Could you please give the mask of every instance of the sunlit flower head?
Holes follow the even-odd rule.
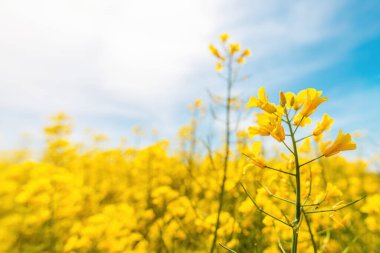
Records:
[[[308,89],[301,91],[299,95],[300,97],[299,99],[297,95],[297,99],[301,100],[305,99],[300,115],[307,117],[311,115],[317,108],[320,104],[328,100],[327,98],[323,97],[321,97],[322,93],[322,91],[316,91],[318,90],[312,88],[308,88]]]
[[[265,111],[269,113],[273,113],[277,111],[275,104],[269,102],[268,99],[268,98],[265,92],[265,88],[263,87],[261,87],[258,92],[258,98],[252,96],[246,106],[248,108],[255,107],[260,108]]]
[[[277,119],[277,121],[275,127],[271,133],[271,136],[279,142],[281,142],[285,140],[285,133],[284,129],[282,125],[282,120],[280,115]]]
[[[326,130],[329,130],[331,128],[331,124],[335,121],[333,119],[326,114],[324,114],[321,122],[317,122],[317,127],[314,129],[313,134],[315,136],[317,136],[321,134]]]
[[[323,151],[323,155],[326,157],[329,157],[338,153],[341,151],[353,150],[356,149],[356,144],[352,142],[351,137],[351,135],[347,133],[348,134],[343,134],[342,130],[340,130],[337,137],[334,142],[328,145],[327,146]]]

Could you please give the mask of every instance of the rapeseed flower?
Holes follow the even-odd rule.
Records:
[[[269,113],[273,113],[277,111],[275,104],[269,102],[268,99],[268,98],[265,92],[265,88],[263,87],[261,87],[258,92],[258,97],[251,96],[250,100],[249,101],[246,106],[246,108],[256,107],[261,109]]]
[[[329,130],[331,128],[331,124],[335,121],[326,114],[324,114],[321,122],[317,122],[317,127],[314,129],[313,134],[315,136],[317,136],[321,134],[326,130]]]
[[[303,97],[299,100],[304,100],[303,104],[302,109],[299,114],[303,116],[304,117],[308,117],[316,110],[319,105],[327,100],[327,98],[323,97],[321,97],[322,93],[322,91],[316,91],[318,90],[311,88],[306,89],[300,92],[302,94],[299,96]]]
[[[340,130],[337,137],[333,143],[329,143],[323,151],[323,155],[326,157],[329,157],[338,153],[342,151],[352,150],[356,149],[356,144],[352,142],[351,137],[351,135],[347,133],[348,134],[343,134],[342,130]]]

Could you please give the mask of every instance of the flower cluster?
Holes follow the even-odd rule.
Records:
[[[246,193],[257,209],[266,215],[263,223],[268,224],[274,221],[279,222],[291,228],[292,235],[281,236],[277,235],[279,247],[284,252],[288,250],[293,253],[307,250],[297,243],[303,237],[302,233],[304,225],[303,220],[306,220],[313,252],[318,252],[319,244],[315,240],[313,229],[311,225],[312,215],[322,213],[333,213],[329,216],[338,223],[343,224],[344,220],[338,220],[335,212],[355,204],[364,198],[364,196],[345,204],[341,201],[328,208],[317,210],[326,199],[342,196],[342,193],[330,184],[326,184],[325,196],[320,195],[313,201],[311,197],[317,186],[313,178],[312,166],[314,162],[324,157],[330,157],[344,151],[356,149],[356,144],[352,142],[350,134],[345,134],[340,130],[337,137],[334,141],[323,142],[321,135],[330,128],[334,120],[325,114],[320,122],[317,122],[316,126],[312,133],[301,138],[297,138],[298,134],[297,130],[311,124],[311,116],[323,102],[327,101],[327,98],[322,96],[322,91],[311,88],[300,91],[297,95],[291,92],[280,92],[278,105],[270,102],[263,86],[258,92],[258,97],[252,96],[246,106],[248,108],[259,108],[262,112],[257,115],[257,126],[252,126],[247,129],[250,136],[270,136],[283,145],[289,151],[290,155],[281,154],[287,161],[286,169],[279,169],[279,165],[273,165],[265,161],[257,151],[248,155],[250,167],[257,167],[261,169],[268,169],[291,178],[282,178],[291,184],[295,195],[288,191],[279,191],[282,196],[276,194],[266,186],[261,183],[261,188],[257,190],[256,198],[251,197],[249,191],[242,185]],[[282,209],[283,203],[277,205],[266,198],[265,193],[294,207],[294,213],[289,215],[295,216],[292,221],[288,218],[289,214]],[[312,152],[310,138],[314,136],[319,147],[317,151],[319,155],[315,158],[311,159],[304,155]],[[291,241],[291,247],[282,244],[283,237]],[[309,175],[305,175],[304,167],[309,167]],[[269,213],[264,210],[277,210],[281,210]],[[305,190],[304,183],[309,187]],[[325,185],[328,179],[324,177]],[[299,145],[302,140],[303,144]]]
[[[257,116],[257,126],[249,127],[248,131],[251,137],[258,135],[263,136],[271,136],[279,142],[284,142],[286,135],[285,136],[284,124],[288,122],[293,125],[295,132],[300,127],[304,127],[309,124],[311,124],[311,120],[310,116],[315,112],[319,105],[326,101],[328,99],[322,96],[322,91],[317,91],[316,89],[310,88],[301,91],[296,95],[291,92],[284,93],[280,91],[280,104],[276,105],[268,100],[264,87],[259,89],[258,97],[252,96],[246,106],[248,108],[260,108],[263,112]],[[326,143],[321,151],[324,156],[327,157],[331,156],[343,151],[356,149],[356,144],[352,142],[350,134],[345,134],[340,130],[338,135],[335,141]],[[312,135],[308,136],[308,137],[320,135],[327,130],[329,130],[334,120],[324,113],[322,120],[317,123]]]
[[[227,63],[228,66],[234,62],[235,62],[239,64],[244,64],[247,56],[248,58],[251,54],[251,51],[248,49],[241,50],[240,48],[240,44],[238,43],[228,43],[229,39],[229,34],[225,33],[220,35],[220,40],[222,44],[222,50],[217,49],[213,44],[210,44],[209,47],[210,52],[216,57],[218,61],[217,61],[215,69],[216,71],[221,72]]]

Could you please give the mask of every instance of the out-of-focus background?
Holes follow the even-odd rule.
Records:
[[[46,124],[48,115],[61,111],[73,116],[78,134],[88,126],[106,134],[114,141],[129,133],[133,126],[140,125],[147,129],[157,129],[162,137],[174,137],[177,129],[187,121],[186,105],[198,98],[207,99],[206,88],[216,92],[224,88],[219,79],[212,71],[214,64],[206,46],[215,40],[220,33],[229,32],[234,40],[251,49],[253,54],[243,71],[251,78],[239,86],[240,90],[247,98],[255,93],[259,87],[265,85],[271,98],[276,98],[279,90],[298,92],[301,88],[312,87],[323,90],[330,101],[322,109],[336,119],[335,132],[343,126],[348,131],[359,131],[368,148],[359,152],[366,156],[371,156],[373,148],[380,140],[378,133],[379,120],[377,99],[380,94],[380,4],[376,1],[275,1],[236,1],[206,0],[180,1],[170,0],[152,1],[144,0],[84,1],[2,0],[0,4],[0,85],[0,149],[18,148],[23,142],[20,137],[25,132],[34,133],[29,145],[38,147],[43,140],[41,127]]]
[[[0,253],[202,253],[245,252],[268,253],[293,252],[312,253],[360,252],[377,253],[380,246],[380,151],[379,119],[380,71],[380,5],[378,0],[369,1],[203,0],[182,1],[174,0],[24,0],[0,0]],[[244,108],[248,101],[264,85],[271,102],[279,104],[279,91],[306,92],[294,97],[288,92],[276,109],[261,96],[258,104],[268,112],[256,116],[259,108]],[[321,104],[315,114],[309,105],[324,101],[314,89],[321,90],[329,100]],[[327,113],[335,120],[329,131],[329,119],[323,113]],[[233,82],[232,95],[225,90]],[[312,124],[302,126],[311,118]],[[265,136],[253,136],[256,131]]]

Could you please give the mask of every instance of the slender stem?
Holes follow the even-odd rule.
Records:
[[[224,160],[223,177],[222,182],[220,187],[219,200],[219,204],[216,222],[214,230],[213,239],[211,246],[210,253],[214,252],[218,235],[218,231],[220,224],[220,215],[223,208],[224,200],[225,187],[225,183],[227,178],[228,164],[229,160],[230,144],[230,125],[231,103],[231,90],[233,85],[232,76],[232,59],[230,56],[228,59],[228,70],[227,87],[226,106],[225,137],[225,153]]]
[[[309,168],[309,188],[308,195],[306,197],[302,206],[304,206],[306,204],[309,199],[311,195],[312,189],[312,174],[310,166]]]
[[[286,122],[282,117],[283,116],[279,116],[275,111],[273,114],[278,117],[281,117],[281,119],[285,124]]]
[[[300,168],[298,156],[297,146],[295,138],[295,133],[298,128],[299,124],[298,125],[294,132],[286,109],[285,107],[285,113],[287,121],[287,122],[291,136],[293,147],[293,153],[295,162],[296,176],[296,202],[295,215],[295,219],[293,223],[293,228],[292,249],[291,253],[297,253],[298,235],[298,231],[300,223],[301,217],[301,191],[300,172]],[[302,121],[303,117],[301,120]]]
[[[323,157],[325,155],[322,155],[309,161],[300,165],[299,167],[301,167],[310,163]]]
[[[288,172],[274,168],[267,166],[265,166],[265,168],[279,172],[293,176],[296,176],[296,174]]]
[[[263,210],[256,202],[253,198],[249,193],[242,183],[240,182],[241,187],[242,187],[246,194],[258,210],[268,216],[286,225],[290,227],[292,227],[292,225],[272,215]]]
[[[285,251],[281,242],[281,239],[279,234],[277,230],[274,222],[271,224],[273,224],[274,230],[275,230],[278,242],[278,245],[282,253],[286,253],[286,251]]]
[[[212,154],[212,150],[211,149],[210,144],[209,144],[204,141],[202,141],[207,150],[209,161],[210,159],[210,163],[213,170],[216,171],[217,169],[217,168],[214,161]]]
[[[283,173],[289,175],[296,176],[294,175],[296,174],[292,173],[278,169],[265,165],[265,167],[264,168],[272,170]],[[248,155],[244,153],[243,154],[243,155],[252,160],[254,160],[253,158]]]
[[[277,209],[279,209],[281,213],[284,217],[287,223],[290,224],[291,223],[285,212],[280,208]]]
[[[284,198],[278,196],[272,193],[268,188],[263,185],[259,183],[261,187],[265,189],[270,196],[283,201],[288,203],[293,204],[295,205],[296,203],[294,201],[288,200]]]
[[[226,250],[230,252],[237,253],[237,252],[223,245],[224,244],[219,243],[220,246]]]
[[[302,209],[308,229],[310,236],[311,242],[312,240],[313,249],[314,253],[317,253],[317,250],[318,248],[315,240],[314,237],[311,227],[311,225],[309,219],[305,214],[305,211]]]
[[[293,154],[294,154],[293,150],[291,150],[291,149],[285,142],[284,140],[283,142],[282,142],[289,151]]]
[[[312,134],[307,136],[306,136],[296,141],[297,142],[299,142],[303,140],[313,136]]]
[[[292,135],[293,137],[301,124],[305,116],[302,116],[301,120],[300,121],[297,125]],[[290,122],[289,118],[288,121],[289,122]]]
[[[304,202],[304,205],[303,203],[302,207],[309,206],[317,206],[314,208],[318,208],[326,199],[328,194],[328,192],[327,190],[323,199],[317,203],[310,204],[306,204],[306,202]]]
[[[311,206],[319,206],[320,204],[321,203],[316,203],[314,204],[303,204],[302,207]]]
[[[324,210],[312,211],[305,211],[305,214],[322,213],[327,212],[335,212],[342,209],[352,205],[364,199],[367,195],[365,195],[360,198],[340,207],[331,209]]]
[[[349,250],[353,243],[354,243],[361,237],[359,235],[355,237],[347,246],[342,253],[346,253],[350,251]]]

